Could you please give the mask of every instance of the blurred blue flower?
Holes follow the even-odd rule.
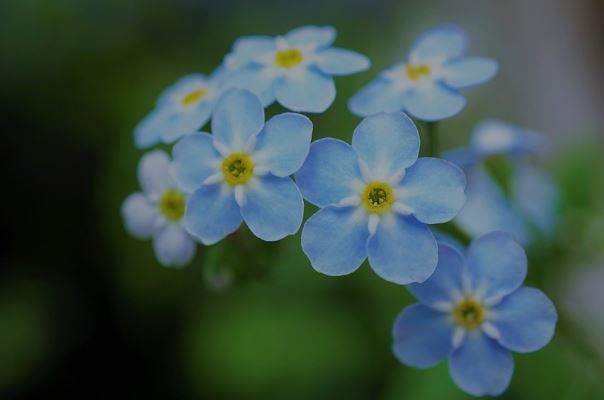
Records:
[[[501,394],[509,385],[514,369],[512,351],[523,353],[536,351],[546,345],[553,337],[557,316],[554,306],[544,293],[536,289],[522,286],[527,271],[527,260],[524,250],[507,233],[493,232],[474,240],[468,249],[466,257],[452,247],[439,243],[438,266],[435,273],[424,283],[409,285],[409,290],[421,302],[404,308],[393,325],[393,352],[402,363],[419,368],[431,367],[448,357],[450,373],[455,383],[464,391],[476,396]]]
[[[210,117],[215,103],[221,93],[221,86],[224,76],[224,71],[221,67],[208,77],[200,74],[193,74],[183,77],[167,89],[160,95],[155,109],[141,121],[135,129],[135,145],[139,148],[145,148],[150,147],[160,142],[171,143],[186,135],[197,131],[206,124]]]
[[[387,69],[350,99],[349,108],[355,114],[363,117],[380,112],[393,112],[403,110],[419,120],[435,121],[454,116],[464,108],[466,101],[460,90],[465,88],[484,83],[492,78],[497,73],[498,65],[495,60],[481,57],[464,57],[467,39],[465,33],[459,28],[453,25],[444,25],[424,33],[413,45],[406,61]]]
[[[303,115],[288,113],[277,115],[265,123],[263,106],[258,98],[247,90],[231,89],[220,98],[215,107],[212,117],[212,134],[198,133],[186,136],[175,145],[173,151],[173,174],[182,189],[192,194],[188,199],[184,221],[188,232],[197,237],[204,244],[213,244],[238,229],[243,219],[258,238],[268,241],[275,241],[297,232],[303,218],[303,199],[297,186],[289,176],[299,169],[308,154],[313,127],[311,121]]]
[[[296,176],[296,180],[305,198],[321,209],[306,221],[302,234],[302,247],[315,270],[330,275],[344,275],[355,271],[368,256],[372,269],[385,280],[401,284],[425,281],[433,272],[437,263],[437,246],[435,238],[426,224],[444,223],[452,219],[464,204],[465,176],[459,168],[444,160],[433,158],[418,158],[420,142],[417,129],[409,117],[401,113],[386,114],[382,113],[364,119],[355,130],[351,146],[344,142],[329,138],[316,141],[312,144],[308,158]]]
[[[293,30],[284,35],[275,38],[266,36],[251,36],[238,39],[235,43],[232,52],[225,58],[225,64],[230,71],[225,86],[251,90],[260,98],[264,106],[268,106],[276,100],[285,107],[294,111],[319,113],[325,111],[334,101],[336,94],[333,75],[346,75],[363,71],[369,68],[370,62],[365,56],[349,50],[330,47],[335,40],[336,32],[333,27],[304,26]]]
[[[170,174],[170,160],[167,154],[159,149],[142,156],[138,169],[138,175],[141,187],[143,191],[132,194],[123,203],[121,211],[127,230],[134,236],[142,239],[153,238],[153,245],[157,259],[163,266],[182,266],[190,262],[196,252],[196,245],[193,239],[185,230],[182,224],[187,196],[178,189]]]

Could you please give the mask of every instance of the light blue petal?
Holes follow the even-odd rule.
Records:
[[[162,150],[155,150],[144,155],[141,159],[138,166],[138,178],[144,193],[148,196],[157,197],[163,194],[165,190],[176,187],[176,185],[170,174],[170,160],[168,155]]]
[[[161,126],[162,122],[165,117],[161,110],[154,110],[144,118],[134,129],[134,140],[136,148],[142,149],[150,147],[158,143],[161,139]]]
[[[420,143],[418,131],[411,119],[402,113],[394,113],[388,114],[382,113],[365,118],[355,129],[352,140],[352,146],[361,160],[365,162],[369,170],[376,179],[387,179],[400,172],[401,169],[411,166],[417,159]]]
[[[223,94],[218,101],[214,109],[212,117],[212,131],[214,139],[233,150],[239,150],[243,149],[250,136],[255,135],[260,132],[264,124],[264,110],[260,101],[252,92],[245,90],[232,89]]]
[[[417,282],[423,282],[430,277],[435,270],[438,258],[438,252],[436,240],[427,226],[419,222],[412,217],[407,217],[392,213],[382,216],[375,235],[369,238],[367,247],[370,265],[379,276],[388,281],[400,284],[407,284]]]
[[[203,74],[194,73],[183,77],[178,80],[164,91],[159,97],[157,104],[158,108],[171,105],[180,100],[177,98],[179,94],[181,94],[188,88],[201,86],[205,86],[207,83],[207,79]]]
[[[461,241],[447,233],[445,233],[438,229],[432,227],[431,229],[439,245],[444,244],[451,247],[459,252],[459,253],[464,254],[465,252],[465,247]]]
[[[331,204],[335,204],[344,199],[358,193],[356,188],[363,183],[358,165],[357,156],[351,146],[342,141],[330,138],[324,138],[311,143],[309,154],[300,170],[296,174],[296,181],[305,199],[318,207],[324,207]]]
[[[310,68],[302,69],[294,74],[286,75],[275,83],[275,95],[278,102],[285,107],[293,111],[319,113],[324,112],[334,101],[336,94],[335,84],[332,77],[328,76],[317,70]]]
[[[217,168],[219,168],[221,160],[220,156],[213,146],[213,139],[208,133],[197,133],[185,137],[178,142],[173,148],[173,155],[172,168],[173,176],[181,189],[187,192],[192,192],[201,186],[205,179],[217,172]]]
[[[424,33],[415,41],[410,51],[409,60],[414,63],[437,59],[443,60],[460,57],[465,51],[467,40],[465,32],[457,26],[450,24],[445,24]]]
[[[559,192],[552,180],[551,176],[545,172],[531,166],[524,164],[518,166],[513,176],[512,185],[512,199],[524,215],[528,217],[530,223],[536,226],[542,232],[548,235],[553,233],[557,220],[557,211],[560,197]]]
[[[399,361],[407,365],[418,368],[426,368],[434,366],[450,354],[453,349],[452,345],[453,327],[446,314],[437,312],[422,304],[415,304],[405,308],[398,316],[393,327],[393,352]]]
[[[236,40],[233,46],[233,51],[226,56],[225,63],[228,69],[234,69],[245,66],[264,54],[274,51],[276,47],[275,44],[275,39],[269,36],[247,36]]]
[[[550,149],[551,144],[549,139],[545,135],[524,129],[514,125],[495,119],[488,119],[477,124],[472,134],[470,145],[475,154],[483,158],[493,155],[511,155],[538,154],[547,153]]]
[[[513,358],[509,351],[503,348],[496,342],[479,331],[474,331],[468,335],[463,345],[452,353],[449,365],[450,373],[455,383],[464,391],[475,396],[489,395],[496,396],[502,393],[509,386],[514,368]]]
[[[480,161],[471,149],[466,147],[459,147],[454,149],[446,151],[442,155],[443,158],[455,164],[464,170],[466,170],[476,165],[476,163]]]
[[[414,216],[421,222],[430,224],[443,223],[448,221],[455,217],[465,203],[465,192],[466,180],[465,175],[460,168],[449,162],[441,159],[425,157],[420,159],[407,170],[401,185],[396,191],[396,201],[401,203],[410,208]]]
[[[465,259],[457,249],[442,243],[438,243],[438,263],[435,272],[425,282],[412,284],[407,287],[412,294],[421,302],[427,305],[432,306],[438,303],[450,303],[456,294],[462,293],[462,277],[465,263]]]
[[[156,256],[159,262],[163,265],[169,267],[179,267],[187,264],[194,258],[196,251],[196,245],[192,238],[187,233],[179,224],[169,224],[154,236],[153,244]]]
[[[428,82],[424,84],[406,92],[403,102],[407,112],[418,119],[426,121],[437,121],[451,117],[459,113],[466,106],[466,99],[456,89],[450,88],[439,82]]]
[[[204,185],[192,194],[187,201],[184,223],[186,230],[192,235],[198,238],[203,244],[208,245],[214,244],[238,229],[242,220],[241,214],[232,189],[226,185],[218,184],[214,185]]]
[[[391,80],[381,76],[379,76],[365,86],[348,101],[348,107],[353,114],[364,117],[382,112],[391,113],[401,111],[404,107],[405,92],[397,87]]]
[[[317,59],[316,64],[321,71],[327,74],[334,75],[346,75],[356,73],[367,70],[371,64],[368,58],[365,56],[356,52],[339,48],[329,48],[316,54]]]
[[[527,259],[524,249],[513,239],[511,235],[504,232],[493,232],[473,240],[467,251],[467,262],[469,275],[474,289],[483,290],[487,298],[495,298],[507,295],[519,288],[526,277],[527,269]]]
[[[161,129],[162,131],[161,136],[163,143],[171,143],[186,135],[196,132],[206,124],[210,118],[212,112],[212,108],[214,104],[212,101],[201,101],[190,109],[183,110],[179,109],[175,109],[172,113],[167,116]]]
[[[286,236],[295,234],[299,230],[302,220],[304,206],[302,196],[294,182],[289,177],[283,178],[270,175],[258,178],[246,186],[246,198],[245,203],[241,208],[241,214],[251,231],[262,240],[271,241],[279,240]]]
[[[367,218],[362,210],[352,207],[340,207],[328,206],[318,211],[307,220],[302,231],[302,249],[309,259],[313,268],[319,272],[332,276],[346,275],[356,270],[363,262],[367,256],[366,244],[369,234],[367,226]]]
[[[274,175],[281,177],[289,176],[296,172],[301,167],[309,152],[313,126],[311,121],[306,117],[302,115],[293,113],[284,113],[273,117],[265,125],[265,126],[258,136],[253,158],[256,164],[269,168],[270,172]]]
[[[469,57],[463,59],[454,61],[445,65],[442,79],[450,86],[460,89],[484,83],[493,78],[497,72],[498,68],[498,62],[492,59],[480,57]]]
[[[273,73],[271,73],[270,69],[258,64],[251,64],[228,74],[228,76],[224,84],[224,90],[232,88],[249,90],[259,98],[263,106],[267,107],[275,101],[274,89],[275,77]]]
[[[522,287],[504,298],[502,302],[493,308],[491,322],[499,332],[500,336],[498,340],[500,344],[510,350],[523,353],[536,351],[545,346],[550,341],[554,334],[557,318],[557,314],[554,305],[546,295],[538,289],[527,287]]]
[[[145,239],[151,237],[155,230],[156,222],[159,216],[158,208],[153,204],[141,193],[134,193],[127,197],[121,208],[121,214],[124,220],[125,227],[129,233],[138,238]]]
[[[334,27],[328,26],[319,27],[317,26],[303,26],[289,31],[285,36],[286,41],[293,47],[304,47],[309,46],[317,49],[327,47],[333,43],[337,33]]]

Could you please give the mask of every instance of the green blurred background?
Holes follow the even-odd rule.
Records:
[[[445,364],[424,372],[399,365],[390,353],[390,327],[397,313],[412,300],[403,288],[379,279],[365,266],[351,276],[332,279],[314,272],[300,250],[299,234],[276,244],[259,243],[244,232],[226,244],[201,249],[193,263],[183,270],[165,269],[155,261],[150,244],[127,236],[118,211],[125,196],[138,189],[135,168],[142,153],[133,147],[132,128],[152,108],[159,92],[179,77],[192,72],[212,72],[238,36],[253,34],[278,34],[304,24],[332,24],[339,30],[337,45],[366,53],[374,63],[370,72],[337,79],[338,99],[325,114],[311,117],[315,125],[314,138],[333,136],[348,140],[358,120],[346,110],[346,100],[379,71],[402,58],[416,35],[442,22],[457,22],[471,34],[471,53],[500,59],[501,71],[496,80],[468,93],[469,105],[462,114],[441,124],[441,141],[445,147],[464,144],[474,124],[484,117],[498,117],[551,134],[557,149],[543,165],[551,170],[562,193],[559,228],[553,241],[531,246],[529,284],[545,289],[560,311],[560,326],[552,343],[538,354],[516,355],[516,373],[503,399],[604,399],[604,196],[602,128],[604,58],[601,51],[604,4],[598,0],[422,1],[318,0],[292,1],[116,0],[3,0],[0,4],[0,102],[3,120],[3,187],[0,240],[0,398],[20,399],[60,397],[113,398],[119,394],[136,398],[223,399],[461,399],[467,397],[451,383]]]

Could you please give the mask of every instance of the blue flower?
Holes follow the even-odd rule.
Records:
[[[194,74],[183,77],[163,92],[160,96],[155,109],[141,121],[135,129],[135,145],[139,148],[145,148],[150,147],[160,142],[171,143],[188,134],[195,132],[205,125],[210,117],[215,103],[221,92],[221,86],[224,76],[223,68],[219,68],[209,77],[199,74]]]
[[[463,390],[475,396],[501,394],[509,385],[514,367],[511,351],[525,353],[539,350],[550,341],[554,333],[557,316],[553,303],[538,289],[522,286],[527,271],[527,260],[524,250],[506,233],[494,232],[474,240],[468,249],[466,257],[452,247],[439,243],[438,266],[435,273],[424,283],[409,285],[409,289],[420,302],[405,308],[398,316],[393,327],[393,352],[402,363],[419,368],[431,367],[448,357],[450,373],[455,383]]]
[[[228,75],[227,86],[251,90],[258,96],[265,107],[277,100],[283,106],[294,111],[319,113],[325,111],[335,99],[336,91],[332,75],[346,75],[363,71],[369,68],[370,62],[365,56],[345,49],[330,47],[335,39],[337,33],[333,27],[323,27],[307,26],[292,30],[285,35],[274,38],[266,36],[253,36],[240,38],[235,42],[232,52],[226,58],[226,66],[233,72]]]
[[[185,230],[182,225],[183,217],[185,210],[186,194],[180,191],[169,173],[170,165],[170,159],[164,151],[156,150],[143,156],[138,167],[138,177],[143,191],[132,194],[124,202],[121,209],[126,228],[133,236],[143,239],[153,238],[153,245],[157,259],[163,266],[182,266],[190,262],[196,252],[196,245],[193,239]]]
[[[387,69],[350,99],[349,108],[355,114],[363,117],[380,112],[393,112],[403,110],[420,120],[433,121],[444,119],[456,115],[465,107],[466,100],[459,90],[486,82],[496,74],[498,67],[497,61],[481,57],[464,57],[467,39],[464,32],[458,27],[451,25],[444,25],[423,34],[413,45],[406,61]]]
[[[437,263],[437,246],[435,238],[426,224],[444,223],[452,219],[464,204],[465,177],[462,171],[452,163],[436,158],[418,158],[420,142],[417,129],[410,118],[401,113],[386,114],[382,113],[364,119],[355,130],[351,146],[341,141],[329,138],[315,141],[304,165],[296,175],[296,180],[305,198],[321,209],[306,221],[302,234],[302,247],[315,270],[330,275],[344,275],[355,271],[368,256],[372,269],[385,280],[401,284],[425,281],[433,272]]]
[[[193,194],[188,199],[184,221],[187,230],[205,244],[213,244],[238,229],[243,219],[257,237],[267,241],[275,241],[297,232],[303,218],[303,199],[297,186],[289,176],[299,169],[308,154],[312,132],[312,122],[303,115],[288,113],[277,115],[265,123],[263,107],[259,99],[249,91],[232,89],[224,94],[216,104],[212,118],[212,135],[204,133],[195,133],[180,140],[173,148],[173,174],[182,189]]]

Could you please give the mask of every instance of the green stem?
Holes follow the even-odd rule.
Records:
[[[437,156],[439,152],[438,124],[438,122],[425,122],[425,130],[426,134],[424,139],[427,139],[428,143],[428,156],[433,157]]]

